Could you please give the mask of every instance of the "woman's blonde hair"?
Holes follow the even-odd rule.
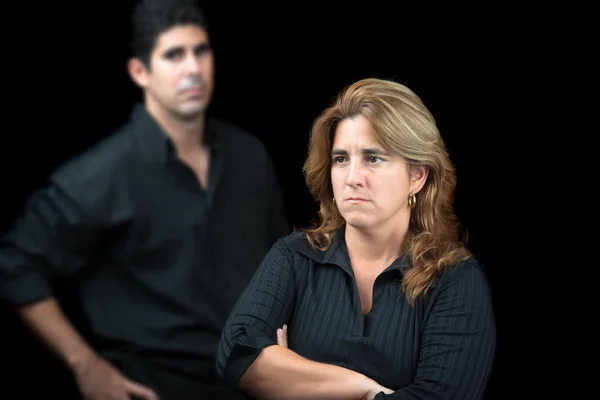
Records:
[[[306,184],[319,205],[318,217],[313,227],[303,230],[309,242],[315,249],[326,250],[331,246],[333,236],[338,229],[344,226],[345,222],[334,203],[331,179],[331,155],[333,139],[338,123],[345,119],[361,116],[368,121],[378,142],[387,150],[404,158],[409,166],[425,166],[428,170],[428,177],[422,189],[416,196],[416,204],[411,211],[409,230],[402,250],[408,257],[409,262],[403,278],[402,287],[409,301],[413,303],[419,294],[427,290],[439,271],[469,257],[470,253],[466,248],[453,207],[456,180],[455,169],[449,157],[433,116],[417,95],[404,85],[390,80],[371,78],[359,81],[344,88],[331,105],[320,114],[313,123],[309,145],[309,152],[303,168]]]

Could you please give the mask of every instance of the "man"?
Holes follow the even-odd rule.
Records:
[[[220,383],[215,374],[215,355],[221,329],[228,313],[273,242],[288,232],[281,191],[267,151],[255,137],[234,126],[206,115],[213,91],[213,59],[205,16],[190,2],[145,2],[138,4],[133,17],[133,55],[127,66],[132,79],[143,90],[144,104],[136,106],[128,123],[99,144],[60,167],[50,176],[49,184],[32,196],[18,220],[0,243],[0,294],[15,307],[25,322],[72,371],[80,392],[87,399],[145,399],[178,400],[212,398],[224,399],[241,397]],[[76,328],[57,301],[52,278],[64,277],[86,324]]]

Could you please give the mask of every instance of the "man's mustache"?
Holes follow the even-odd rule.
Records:
[[[204,90],[205,89],[207,88],[207,82],[201,78],[199,77],[192,77],[186,79],[182,81],[177,90],[178,92],[182,92],[190,89],[198,87]]]

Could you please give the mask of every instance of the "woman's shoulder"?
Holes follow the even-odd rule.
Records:
[[[451,266],[442,272],[439,277],[437,286],[442,287],[457,284],[471,288],[489,288],[489,279],[488,272],[485,265],[475,256],[471,254],[466,258],[456,262]]]
[[[296,258],[307,258],[317,263],[325,262],[324,261],[328,251],[320,250],[311,245],[306,233],[302,230],[296,228],[294,231],[278,240],[277,244],[281,251],[285,251],[290,254],[291,257]]]
[[[310,254],[318,251],[312,247],[306,236],[305,232],[297,228],[295,228],[292,232],[278,240],[280,246],[288,251],[292,253],[298,253],[302,254],[306,253]]]

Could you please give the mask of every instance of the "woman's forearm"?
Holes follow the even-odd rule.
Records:
[[[373,398],[375,394],[381,391],[391,392],[366,376],[354,371],[338,366],[315,362],[302,357],[283,346],[274,345],[265,348],[245,373],[240,382],[240,387],[257,398],[277,400],[292,399],[336,399],[345,400]]]

